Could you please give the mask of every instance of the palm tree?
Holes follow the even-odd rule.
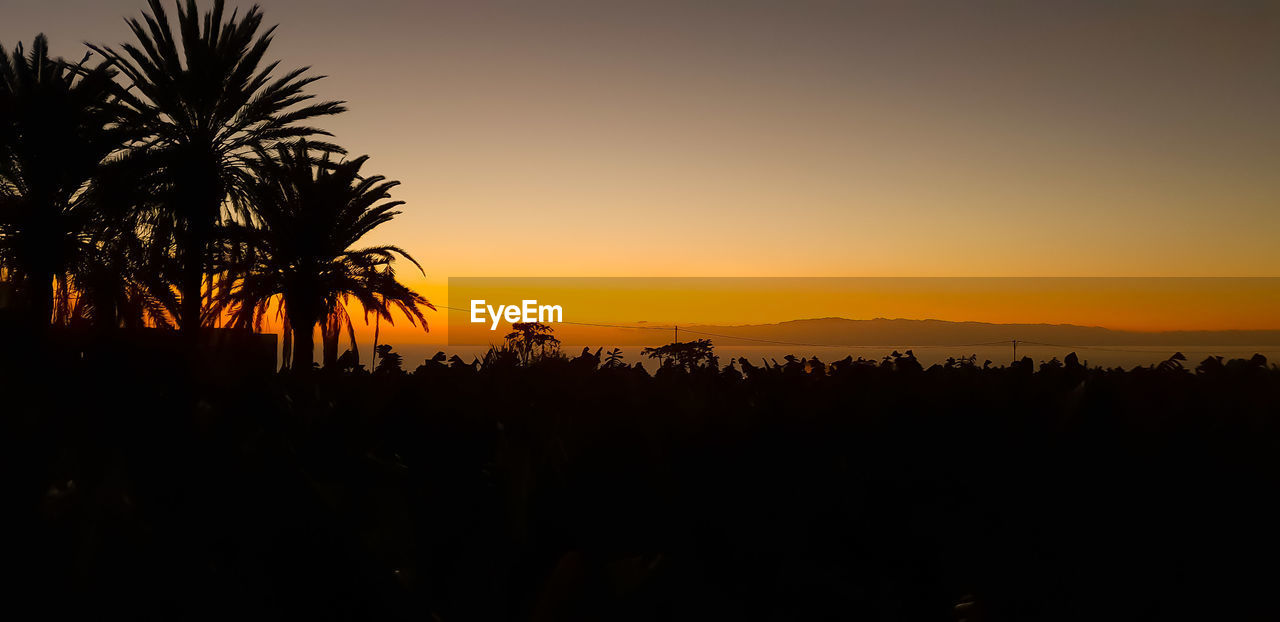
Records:
[[[607,357],[604,363],[604,367],[610,369],[625,366],[624,355],[620,348],[613,348],[607,353]]]
[[[394,246],[354,247],[362,237],[400,213],[394,209],[404,201],[389,201],[389,190],[399,183],[380,176],[360,177],[359,172],[368,156],[334,163],[328,151],[315,158],[306,140],[261,153],[255,167],[256,183],[246,189],[244,198],[255,205],[255,219],[244,223],[232,222],[223,226],[219,237],[224,240],[216,267],[232,285],[219,290],[208,313],[230,315],[230,327],[262,329],[263,320],[273,303],[287,325],[286,339],[292,338],[292,369],[305,370],[312,368],[315,326],[334,317],[345,318],[350,331],[346,305],[352,297],[365,309],[366,322],[370,313],[392,322],[391,309],[398,308],[412,324],[428,328],[422,308],[435,309],[426,299],[397,281],[392,264],[399,255],[421,270],[421,266],[403,250]]]
[[[517,322],[512,324],[513,331],[505,336],[504,347],[516,352],[521,365],[528,365],[537,360],[559,357],[560,352],[559,348],[561,341],[553,336],[554,329],[547,325],[535,322]]]
[[[49,325],[55,305],[55,292],[68,292],[70,278],[99,250],[100,240],[93,235],[101,221],[89,188],[106,157],[122,146],[126,129],[117,124],[117,88],[113,80],[115,74],[106,62],[95,67],[87,66],[89,55],[75,65],[50,57],[45,36],[37,35],[28,54],[20,43],[11,55],[0,45],[0,261],[25,299],[31,320],[40,331]]]
[[[263,17],[257,5],[238,19],[236,10],[224,21],[224,0],[215,0],[212,11],[200,17],[195,0],[177,4],[177,37],[159,0],[148,0],[151,12],[128,22],[138,45],[125,43],[118,51],[109,47],[89,46],[113,62],[132,85],[124,101],[128,108],[127,125],[142,137],[133,143],[137,156],[157,163],[151,191],[162,199],[163,211],[172,221],[173,243],[181,266],[179,327],[190,335],[197,334],[202,315],[202,294],[213,234],[223,215],[223,205],[245,205],[244,201],[226,202],[244,193],[252,182],[248,160],[254,152],[304,137],[329,134],[302,122],[344,111],[341,102],[309,103],[304,88],[323,76],[304,77],[309,68],[296,69],[273,79],[278,62],[263,63],[275,26],[259,34]]]
[[[75,300],[68,299],[66,288],[60,288],[55,306],[59,316],[65,317],[69,323],[89,323],[100,329],[156,327],[170,329],[178,312],[178,300],[165,275],[177,272],[172,265],[172,252],[164,247],[154,248],[151,240],[138,234],[147,227],[127,217],[117,221],[104,223],[98,233],[102,238],[92,260],[81,263],[73,276]],[[109,218],[112,211],[103,210]]]

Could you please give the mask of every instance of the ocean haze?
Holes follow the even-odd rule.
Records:
[[[945,345],[1017,340],[1067,345],[1121,346],[1126,345],[1156,346],[1161,345],[1280,345],[1280,330],[1219,330],[1143,332],[1064,324],[1003,324],[979,322],[959,322],[930,319],[921,320],[880,318],[861,320],[834,317],[796,320],[777,323],[733,326],[691,325],[686,329],[692,336],[701,331],[742,338],[819,344],[868,345]],[[734,340],[721,337],[717,339],[731,344]]]
[[[554,324],[555,334],[565,346],[614,346],[662,345],[677,339],[683,341],[707,337],[719,346],[771,345],[776,346],[869,347],[998,345],[1016,341],[1061,346],[1280,346],[1280,330],[1261,330],[1133,331],[1067,324],[1026,323],[988,323],[984,322],[877,318],[865,320],[830,317],[747,325],[691,324],[678,326],[638,324],[630,326],[614,325]],[[504,325],[495,331],[452,332],[449,345],[453,347],[478,346],[500,343],[510,328]]]

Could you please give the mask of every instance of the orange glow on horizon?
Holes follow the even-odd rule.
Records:
[[[779,279],[775,285],[762,287],[757,279],[745,280],[751,287],[735,287],[731,278],[721,290],[707,293],[705,284],[719,279],[691,279],[686,289],[639,285],[629,289],[585,290],[560,289],[542,298],[564,305],[567,320],[600,323],[666,325],[744,325],[826,317],[854,319],[929,319],[1007,324],[1070,324],[1142,332],[1189,330],[1280,330],[1280,279],[923,279],[857,279],[862,288],[823,289],[824,283],[841,283],[842,279]],[[419,281],[411,284],[441,308],[427,314],[432,328],[427,334],[398,320],[393,328],[383,323],[380,331],[385,342],[447,344],[450,316],[445,306],[466,307],[468,301],[451,304],[445,282]],[[493,336],[500,342],[505,322]],[[498,297],[517,298],[515,291]],[[640,316],[628,310],[642,310]]]

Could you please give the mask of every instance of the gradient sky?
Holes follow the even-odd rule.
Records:
[[[396,197],[409,201],[405,215],[374,237],[404,245],[427,267],[426,293],[440,299],[447,276],[1280,276],[1280,2],[666,2],[429,2],[264,0],[266,22],[280,25],[272,52],[287,67],[309,65],[329,76],[313,92],[349,102],[350,112],[324,123],[351,152],[371,154],[367,169],[404,182]],[[142,0],[5,0],[0,39],[7,47],[45,31],[56,54],[79,58],[84,40],[116,44],[130,37],[121,17],[140,14]]]

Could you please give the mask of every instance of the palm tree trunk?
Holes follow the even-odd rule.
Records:
[[[201,322],[201,303],[205,255],[204,251],[206,238],[201,232],[192,230],[184,251],[180,288],[181,293],[180,320],[181,329],[193,343],[197,340]]]
[[[38,334],[46,334],[51,323],[55,302],[54,272],[50,271],[40,271],[29,283],[29,294],[32,298],[31,319],[33,325]]]
[[[307,306],[299,302],[299,299],[305,299],[305,295],[295,297],[287,297],[284,302],[292,334],[293,353],[292,357],[291,368],[295,373],[308,373],[313,369],[314,355],[314,333],[317,322],[314,313],[310,313]]]
[[[341,333],[341,321],[339,316],[335,313],[331,313],[324,319],[322,334],[323,366],[327,369],[336,367],[338,346]]]
[[[293,323],[293,343],[294,351],[292,359],[292,369],[299,373],[308,373],[313,369],[314,355],[314,324],[307,326],[305,322]]]
[[[108,275],[100,273],[93,273],[91,291],[81,293],[92,297],[94,310],[94,328],[101,333],[109,332],[119,326],[120,310],[117,302],[116,293],[120,291],[119,276],[113,281]]]
[[[379,337],[380,325],[380,315],[375,314],[375,329],[374,334],[372,355],[370,367],[370,371],[376,369],[378,361],[378,353],[377,349]]]
[[[25,308],[22,312],[27,314],[25,319],[29,326],[26,337],[31,340],[26,342],[30,347],[33,364],[39,367],[52,358],[50,327],[55,301],[55,290],[52,273],[45,271],[37,271],[38,275],[28,276],[18,281],[17,291],[20,301],[25,300]]]
[[[182,296],[180,310],[181,329],[187,336],[193,347],[198,344],[202,318],[202,300],[205,269],[208,256],[208,251],[214,228],[219,218],[224,190],[217,176],[217,164],[196,159],[195,175],[187,180],[192,191],[186,196],[201,207],[191,214],[186,226],[181,273],[180,292]]]

